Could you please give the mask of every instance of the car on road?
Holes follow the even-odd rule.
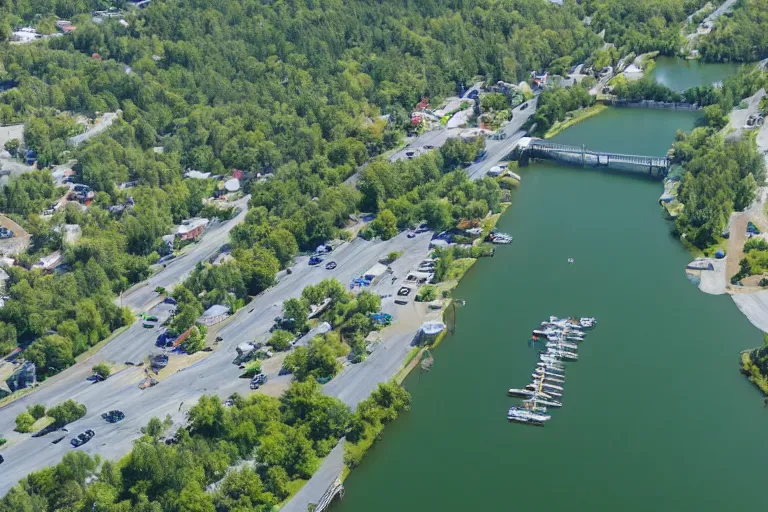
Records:
[[[426,150],[429,150],[434,149],[434,146],[432,145],[425,145],[422,147]]]
[[[90,429],[87,430],[71,440],[70,443],[73,447],[77,447],[81,446],[91,440],[95,436],[95,432]]]
[[[313,255],[309,260],[309,265],[314,266],[319,264],[323,262],[324,260],[325,259],[320,256],[316,255]]]
[[[335,261],[331,261],[327,263],[325,267],[328,270],[332,270],[336,268],[337,268],[337,264]]]
[[[14,232],[9,229],[5,227],[0,227],[0,239],[8,239],[13,237],[14,236]]]
[[[177,305],[177,301],[172,297],[166,297],[163,301],[164,304]]]
[[[260,386],[266,383],[268,379],[267,375],[263,373],[260,373],[254,377],[253,378],[250,383],[250,387],[252,390],[259,389]]]
[[[4,459],[2,455],[0,455],[0,463],[1,465],[4,461]]]
[[[520,109],[521,111],[527,109],[528,107],[528,103],[526,102],[527,103],[523,103],[520,107]]]
[[[85,379],[94,383],[97,383],[102,381],[106,379],[102,376],[98,374],[94,374],[90,376]]]
[[[410,293],[411,292],[411,288],[403,286],[403,287],[400,288],[397,293],[398,296],[408,296]]]
[[[416,234],[414,231],[408,231],[407,236],[407,238],[415,238]]]
[[[109,423],[116,423],[123,420],[125,418],[125,414],[119,410],[112,410],[102,414],[101,417]]]

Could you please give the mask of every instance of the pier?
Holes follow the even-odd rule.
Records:
[[[571,146],[553,143],[540,139],[530,139],[525,145],[521,145],[521,158],[553,160],[562,163],[584,167],[605,168],[632,173],[647,175],[654,178],[663,178],[667,175],[670,164],[669,158],[665,156],[661,157],[634,155],[592,151],[583,146]]]

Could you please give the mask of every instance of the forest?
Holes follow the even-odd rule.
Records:
[[[194,294],[213,291],[187,308],[188,313],[222,300],[234,308],[273,283],[274,274],[298,253],[338,236],[349,215],[358,210],[393,212],[399,229],[424,215],[434,228],[497,208],[499,191],[490,182],[475,185],[452,171],[473,160],[477,145],[453,142],[438,156],[413,164],[414,172],[397,190],[382,187],[384,175],[400,172],[406,164],[376,163],[367,170],[359,191],[341,184],[361,164],[398,143],[413,105],[423,96],[437,99],[454,93],[478,75],[515,82],[563,57],[585,59],[601,42],[580,20],[581,10],[573,3],[562,8],[536,0],[490,0],[466,2],[273,2],[220,0],[213,2],[157,1],[149,9],[125,11],[126,26],[114,20],[92,23],[89,10],[107,7],[103,2],[76,0],[21,0],[0,6],[0,38],[7,39],[10,30],[31,22],[43,32],[56,16],[69,18],[79,28],[72,34],[31,45],[10,45],[0,55],[0,79],[17,81],[19,85],[0,94],[0,123],[25,121],[25,144],[37,152],[40,167],[76,158],[76,181],[90,186],[97,194],[86,212],[70,206],[47,223],[38,215],[61,195],[44,172],[19,177],[0,193],[2,208],[33,235],[33,243],[20,262],[28,265],[54,250],[63,250],[66,272],[41,277],[20,269],[12,273],[7,306],[0,314],[5,327],[2,350],[37,342],[38,352],[56,354],[58,363],[41,372],[41,378],[59,370],[113,329],[131,321],[127,312],[115,311],[108,298],[147,277],[162,248],[160,238],[174,224],[193,215],[217,216],[217,212],[203,209],[201,200],[211,194],[213,182],[182,179],[185,168],[223,175],[240,168],[248,177],[271,172],[273,180],[253,183],[249,217],[232,234],[234,261],[218,270],[200,268],[186,284]],[[65,141],[80,129],[64,111],[92,115],[120,109],[123,113],[107,132],[73,149]],[[83,226],[83,237],[76,245],[65,244],[55,227],[74,223]],[[96,287],[73,286],[85,272],[95,275]],[[136,207],[113,215],[108,208],[126,204],[130,197]],[[391,236],[393,228],[381,222],[373,236]],[[139,186],[122,190],[120,183],[137,182]]]
[[[768,33],[766,29],[768,25],[768,0],[743,0],[738,2],[732,16],[719,21],[710,35],[702,40],[698,48],[703,59],[718,62],[728,61],[749,63],[758,61],[768,57]]]

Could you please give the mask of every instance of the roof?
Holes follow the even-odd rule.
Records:
[[[209,220],[204,218],[194,218],[183,221],[175,230],[175,233],[180,235],[188,233],[196,229],[204,227],[209,223]]]
[[[240,183],[238,179],[237,178],[234,178],[227,180],[224,185],[227,191],[232,192],[234,192],[240,189]]]
[[[446,329],[446,325],[441,322],[425,322],[420,329],[424,334],[431,335],[437,334],[442,331]]]
[[[202,317],[209,317],[220,316],[228,313],[230,308],[224,305],[218,305],[218,304],[210,307],[203,313]]]
[[[372,276],[372,278],[376,278],[383,274],[387,270],[387,266],[379,263],[373,265],[369,270],[364,273],[364,277]]]
[[[212,173],[208,172],[203,172],[195,170],[190,170],[186,172],[185,171],[184,177],[194,179],[206,179],[210,177]]]

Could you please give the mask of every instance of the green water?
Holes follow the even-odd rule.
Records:
[[[732,74],[739,68],[739,64],[733,63],[721,63],[717,64],[703,63],[698,60],[688,60],[677,57],[662,57],[657,57],[655,66],[649,75],[659,82],[677,91],[682,91],[698,85],[705,85],[720,81]]]
[[[412,373],[405,382],[413,397],[413,410],[386,428],[382,439],[345,481],[346,495],[333,512],[521,510],[528,506],[545,511],[721,511],[752,507],[761,500],[768,449],[764,441],[768,420],[760,393],[738,373],[738,352],[761,343],[761,335],[726,296],[706,296],[686,280],[683,270],[690,257],[672,236],[656,202],[662,188],[658,182],[616,174],[539,164],[522,170],[523,183],[498,228],[515,236],[513,245],[499,248],[496,257],[478,261],[454,293],[468,303],[458,311],[457,329],[434,353],[435,365],[429,374]],[[527,343],[532,329],[550,315],[598,316],[599,324],[579,349],[580,362],[569,364],[562,408],[543,429],[506,422],[507,408],[520,401],[505,396],[507,388],[528,384],[537,356]],[[688,113],[625,109],[606,112],[562,133],[555,141],[635,153],[664,154],[677,128],[691,129],[696,119]]]

